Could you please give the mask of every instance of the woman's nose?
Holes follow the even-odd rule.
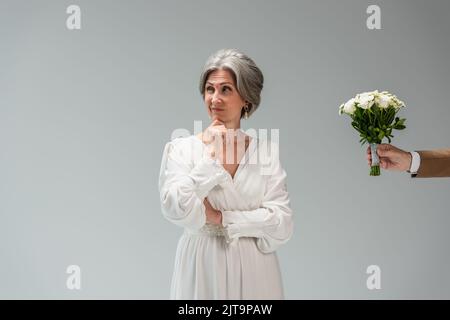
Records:
[[[217,92],[213,94],[212,98],[212,102],[213,104],[219,102],[220,100],[219,94]]]

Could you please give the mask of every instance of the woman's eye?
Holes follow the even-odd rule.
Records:
[[[214,92],[214,88],[212,87],[207,87],[206,90],[208,92]],[[222,88],[222,91],[225,92],[226,90],[230,90],[231,92],[231,88],[227,86],[226,86]]]

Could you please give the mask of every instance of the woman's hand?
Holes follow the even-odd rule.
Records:
[[[212,224],[218,225],[222,225],[222,212],[213,208],[207,199],[206,197],[204,200],[205,208],[207,209],[205,210],[206,216],[206,222]]]
[[[204,144],[208,146],[208,152],[211,158],[216,159],[222,159],[222,155],[224,154],[224,150],[223,150],[227,132],[227,128],[225,127],[224,123],[217,119],[215,119],[211,124],[202,134],[201,138]]]

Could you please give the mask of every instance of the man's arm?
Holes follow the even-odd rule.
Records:
[[[420,165],[417,171],[417,174],[413,174],[412,177],[418,178],[425,177],[450,177],[450,149],[436,149],[438,150],[420,151],[416,151],[420,156]]]

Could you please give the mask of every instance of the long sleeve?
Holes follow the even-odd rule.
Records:
[[[419,153],[415,151],[412,151],[410,152],[411,156],[411,164],[410,168],[407,172],[411,173],[412,174],[417,174],[418,169],[420,166],[420,157]]]
[[[257,245],[260,251],[264,253],[273,252],[281,245],[287,242],[293,234],[293,218],[286,182],[286,173],[281,166],[278,155],[274,162],[272,174],[268,178],[261,206],[255,210],[245,211],[223,211],[222,223],[225,228],[229,240],[232,241],[240,237],[253,237],[257,238]]]
[[[195,163],[189,160],[189,152],[184,151],[182,143],[184,138],[177,138],[172,141],[167,143],[164,149],[160,171],[159,180],[159,187],[161,207],[164,216],[170,221],[177,225],[187,228],[198,230],[206,223],[205,207],[203,203],[204,199],[212,188],[217,185],[226,182],[229,176],[221,164],[217,161],[205,156]]]
[[[420,156],[420,165],[416,174],[411,176],[416,178],[437,177],[450,177],[450,149],[436,149],[438,150],[422,151],[417,151]]]

